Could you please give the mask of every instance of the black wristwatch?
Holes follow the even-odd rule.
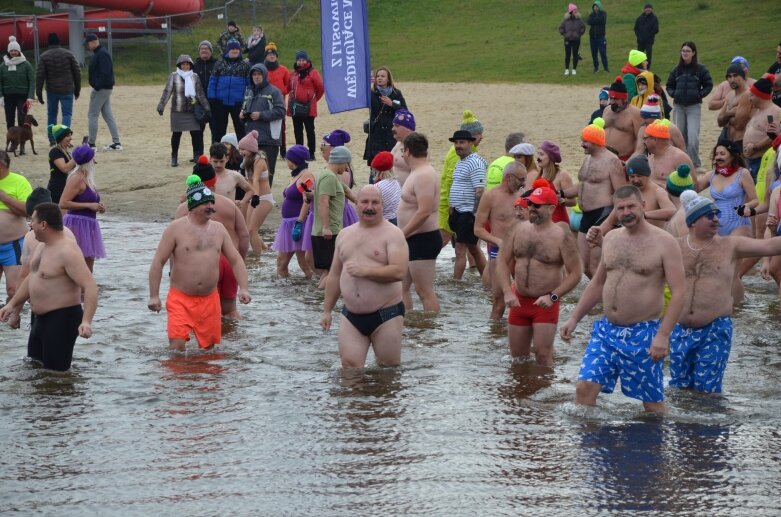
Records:
[[[549,293],[549,294],[551,301],[555,303],[556,302],[559,300],[559,296],[553,292]]]

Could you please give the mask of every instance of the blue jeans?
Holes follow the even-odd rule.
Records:
[[[47,133],[50,143],[54,143],[54,139],[52,134],[48,127],[57,123],[58,105],[62,106],[62,124],[69,127],[71,126],[72,112],[74,98],[74,94],[67,94],[53,93],[46,91],[47,101]]]
[[[699,142],[701,118],[701,103],[685,106],[674,103],[673,116],[673,122],[682,133],[686,146],[686,150],[696,169],[701,166],[699,154]]]
[[[598,37],[596,38],[590,37],[590,46],[593,64],[595,72],[599,70],[598,53],[601,58],[602,64],[605,71],[609,71],[606,47],[606,37]]]

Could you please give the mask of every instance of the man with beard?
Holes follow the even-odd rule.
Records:
[[[726,79],[715,87],[709,97],[708,108],[711,111],[720,111],[726,102],[728,94],[733,90]],[[734,56],[729,64],[739,64],[745,74],[746,82],[746,86],[749,87],[754,84],[755,80],[749,76],[749,63],[743,56]]]
[[[630,184],[617,189],[613,197],[614,206],[623,227],[610,233],[604,240],[602,259],[592,281],[588,284],[570,317],[560,330],[561,339],[569,341],[578,322],[601,300],[605,314],[602,319],[594,323],[590,341],[585,350],[576,389],[576,403],[593,407],[600,392],[612,393],[617,379],[621,377],[621,389],[625,395],[642,401],[646,411],[664,412],[663,358],[668,355],[670,335],[680,315],[684,299],[684,273],[680,250],[675,239],[663,230],[648,223],[643,216],[643,202],[640,190]],[[659,321],[664,302],[663,291],[665,283],[671,287],[671,298],[663,318]]]
[[[675,327],[670,340],[670,386],[711,393],[720,393],[731,347],[733,298],[731,292],[736,263],[743,258],[781,255],[781,237],[763,240],[740,236],[719,236],[719,210],[711,200],[687,191],[682,194],[681,198],[685,211],[688,234],[678,239],[685,271],[685,298],[679,322]]]
[[[694,170],[693,162],[685,151],[672,145],[671,138],[670,124],[669,120],[657,120],[645,127],[643,139],[648,155],[648,159],[651,169],[651,179],[662,188],[666,188],[667,176],[681,164],[689,165],[690,170]],[[695,190],[698,184],[696,175],[692,174]]]
[[[475,236],[487,242],[489,275],[492,280],[492,309],[490,319],[499,320],[503,316],[505,307],[503,293],[495,275],[499,253],[502,247],[503,240],[506,236],[509,229],[516,221],[514,210],[514,202],[526,186],[527,171],[524,165],[514,160],[504,167],[502,181],[498,187],[488,191],[481,197],[474,224],[474,232]]]
[[[393,172],[400,185],[403,186],[411,171],[410,167],[405,159],[404,152],[405,147],[403,143],[406,137],[415,131],[416,125],[414,115],[407,110],[402,108],[396,111],[395,115],[392,122],[392,132],[394,137],[397,142],[392,149],[391,152],[394,158]]]
[[[723,128],[722,137],[735,142],[742,146],[742,140],[746,127],[751,115],[751,107],[746,80],[746,74],[742,66],[738,63],[732,63],[726,71],[726,79],[731,90],[727,96],[724,104],[717,116],[718,125]]]
[[[606,145],[616,150],[622,162],[626,162],[634,151],[636,144],[636,138],[642,119],[639,108],[630,104],[628,92],[621,77],[617,77],[608,90],[609,102],[609,110],[605,110],[603,116],[605,123]]]
[[[558,195],[549,187],[538,187],[526,199],[529,209],[529,222],[520,222],[513,226],[503,241],[496,267],[496,281],[503,292],[503,300],[510,308],[508,319],[508,337],[512,358],[529,357],[533,341],[537,364],[553,366],[553,345],[559,314],[560,298],[577,286],[582,275],[582,266],[573,240],[568,235],[569,231],[552,222],[551,216],[558,202]],[[511,283],[511,271],[516,281]]]
[[[774,76],[770,74],[765,74],[750,87],[749,94],[750,103],[753,110],[743,138],[743,153],[747,160],[749,170],[755,183],[764,152],[770,147],[773,140],[767,135],[771,122],[776,128],[779,122],[779,107],[772,103],[772,91]]]
[[[383,218],[382,198],[378,189],[372,185],[367,185],[358,192],[358,204],[359,222],[339,232],[330,273],[328,277],[321,323],[324,330],[329,330],[332,323],[332,311],[340,295],[345,297],[339,331],[339,351],[343,368],[360,368],[364,366],[369,346],[373,348],[378,366],[396,366],[400,364],[402,328],[405,310],[402,298],[402,282],[407,270],[408,249],[402,230]]]
[[[455,151],[459,159],[453,172],[452,183],[449,196],[449,211],[448,224],[455,234],[456,246],[455,245],[456,258],[454,268],[454,279],[461,280],[466,266],[466,256],[467,252],[475,258],[478,271],[482,276],[485,265],[485,259],[478,245],[478,240],[474,233],[475,212],[484,190],[487,162],[471,149],[475,138],[468,130],[457,130],[449,140],[454,144]]]
[[[600,249],[590,247],[587,241],[588,230],[593,226],[601,224],[608,216],[612,210],[612,195],[620,187],[626,183],[626,177],[622,163],[614,154],[605,149],[605,132],[603,128],[604,121],[598,117],[594,122],[583,129],[581,136],[581,145],[586,156],[578,173],[579,184],[562,190],[563,197],[568,198],[577,196],[583,213],[579,229],[577,244],[585,274],[590,278],[596,270],[600,257]]]
[[[403,282],[403,292],[406,309],[411,310],[413,306],[410,290],[413,283],[425,311],[439,312],[440,306],[434,288],[435,269],[436,259],[442,248],[441,235],[438,228],[437,201],[439,197],[439,176],[432,166],[428,157],[428,140],[424,135],[412,132],[404,139],[402,152],[407,166],[411,171],[402,188],[398,214],[398,225],[405,236],[409,251],[409,266]]]

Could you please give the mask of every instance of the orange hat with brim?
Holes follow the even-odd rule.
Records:
[[[594,121],[583,129],[581,135],[582,140],[603,147],[606,145],[606,140],[604,128],[604,119],[597,117]]]
[[[669,127],[670,123],[669,120],[664,119],[662,120],[657,120],[650,124],[646,126],[645,130],[645,134],[648,136],[661,139],[670,139],[670,131]]]

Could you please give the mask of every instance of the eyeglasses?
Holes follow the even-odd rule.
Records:
[[[323,142],[320,144],[320,148],[323,149],[327,147],[331,147],[331,145],[327,143]]]
[[[719,214],[719,212],[717,211],[713,211],[706,213],[705,216],[708,220],[713,221]]]

